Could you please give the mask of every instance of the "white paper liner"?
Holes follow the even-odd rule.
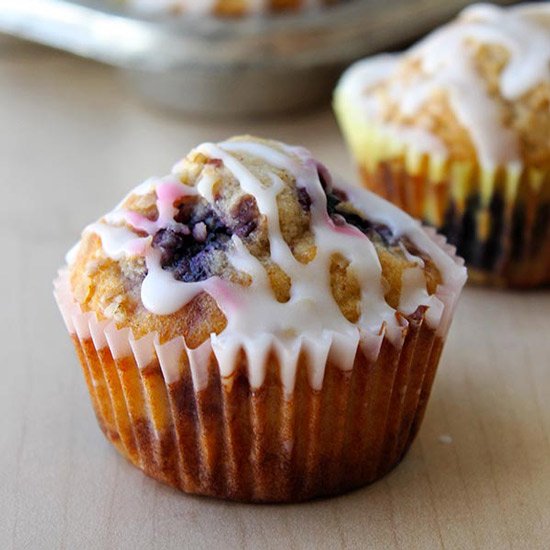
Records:
[[[195,349],[190,349],[181,336],[160,345],[156,332],[137,339],[128,328],[118,329],[112,321],[99,321],[94,314],[83,312],[70,293],[68,270],[63,270],[55,282],[55,295],[69,332],[74,336],[98,419],[103,431],[120,452],[150,476],[188,492],[252,501],[293,501],[337,493],[374,481],[396,465],[412,442],[422,419],[442,345],[441,327],[431,327],[424,319],[418,322],[426,326],[421,346],[417,346],[420,328],[409,332],[402,316],[403,346],[395,347],[382,329],[377,335],[339,335],[326,331],[319,335],[305,334],[286,342],[265,334],[231,343],[221,335],[212,337]],[[454,290],[444,288],[442,324],[447,325],[461,285]],[[271,355],[276,357],[282,389],[264,383]],[[221,379],[212,380],[214,364]],[[296,374],[306,367],[306,379]]]

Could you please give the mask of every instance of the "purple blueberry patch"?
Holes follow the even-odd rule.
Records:
[[[391,246],[395,243],[394,234],[390,227],[384,224],[371,222],[358,214],[341,207],[341,203],[349,201],[346,193],[338,189],[334,188],[327,192],[327,211],[332,220],[339,226],[344,222],[355,227],[371,239],[377,239],[383,243],[386,247]]]
[[[201,203],[184,203],[180,207],[175,219],[180,225],[159,230],[153,237],[152,246],[161,251],[161,264],[163,268],[172,271],[175,278],[185,282],[194,282],[201,281],[213,276],[214,261],[217,254],[225,249],[227,244],[231,237],[232,232],[209,206]]]
[[[312,201],[310,196],[306,189],[298,186],[297,191],[298,197],[298,201],[300,205],[305,212],[309,212],[311,207]]]
[[[177,223],[170,227],[160,229],[153,237],[152,246],[160,251],[162,268],[172,272],[175,278],[184,282],[196,282],[204,280],[217,274],[221,258],[233,234],[245,239],[258,228],[259,214],[255,199],[249,195],[245,195],[233,209],[230,218],[226,221],[207,203],[201,200],[186,201],[180,205],[174,219]]]

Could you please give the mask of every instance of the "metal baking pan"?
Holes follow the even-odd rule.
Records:
[[[138,92],[157,103],[191,113],[214,116],[227,115],[237,116],[274,114],[308,108],[328,98],[335,80],[342,69],[352,61],[370,53],[404,44],[449,18],[470,1],[463,0],[351,0],[330,8],[285,15],[231,19],[167,15],[149,16],[127,9],[119,2],[104,0],[0,0],[0,31],[118,67],[125,72]]]

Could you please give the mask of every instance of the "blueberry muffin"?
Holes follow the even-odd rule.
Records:
[[[550,278],[550,5],[542,3],[509,8],[475,4],[465,10],[457,20],[437,30],[403,54],[376,56],[354,64],[344,75],[335,92],[335,107],[337,116],[366,186],[443,232],[464,258],[475,280],[494,284],[523,287],[549,284]]]
[[[205,143],[193,150],[166,177],[150,179],[130,192],[113,211],[86,228],[55,283],[55,295],[78,354],[100,427],[119,451],[146,474],[187,492],[245,501],[290,502],[339,493],[374,481],[399,463],[419,429],[457,297],[466,279],[465,269],[445,240],[389,203],[365,190],[334,183],[327,169],[303,148],[242,136],[219,144]]]

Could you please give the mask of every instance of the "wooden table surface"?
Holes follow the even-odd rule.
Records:
[[[420,434],[403,463],[383,480],[367,488],[339,498],[292,506],[243,505],[182,495],[147,478],[122,459],[104,439],[96,425],[76,358],[52,297],[51,282],[63,256],[85,225],[112,207],[128,189],[152,174],[161,175],[196,143],[248,132],[306,145],[333,170],[351,179],[355,175],[329,110],[284,120],[247,123],[198,121],[156,110],[140,102],[115,71],[49,50],[5,39],[0,39],[0,244],[2,252],[0,275],[1,302],[0,465],[0,549],[117,548],[461,548],[550,548],[550,291],[522,293],[468,288],[462,297]]]

